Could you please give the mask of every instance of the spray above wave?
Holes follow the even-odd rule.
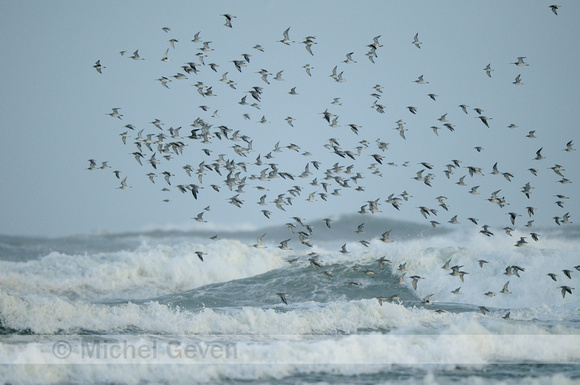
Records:
[[[438,313],[422,308],[407,308],[401,305],[385,303],[381,306],[376,299],[329,303],[325,306],[313,306],[278,312],[277,308],[265,309],[250,307],[222,310],[203,309],[197,312],[155,302],[149,302],[141,304],[129,303],[110,306],[102,304],[73,303],[62,299],[30,296],[24,298],[0,292],[1,324],[6,329],[26,331],[36,334],[73,333],[122,333],[139,331],[143,333],[160,334],[205,335],[327,335],[393,330],[400,334],[427,334],[437,328],[453,334],[451,327],[457,332],[463,332],[459,325],[482,319],[481,325],[494,320],[501,321],[483,326],[489,332],[527,334],[550,334],[548,330],[532,324],[523,329],[518,325],[501,323],[502,313],[496,312],[484,316],[474,312],[450,313]],[[530,315],[546,319],[553,317],[553,309],[541,309],[530,313],[525,310],[514,312],[513,318],[530,319]],[[568,307],[562,307],[556,316],[561,317],[576,311]],[[563,326],[560,331],[567,329]]]
[[[578,264],[576,252],[579,240],[547,236],[540,246],[532,245],[525,248],[512,248],[510,237],[487,238],[479,234],[458,231],[429,238],[422,237],[387,243],[375,239],[364,245],[359,242],[345,242],[345,252],[338,252],[343,239],[320,240],[315,247],[285,251],[265,242],[265,248],[251,247],[255,240],[242,242],[234,240],[204,241],[194,242],[186,240],[184,236],[149,239],[133,251],[71,255],[54,252],[40,259],[23,262],[0,262],[3,272],[0,281],[7,292],[18,295],[34,294],[63,296],[71,300],[105,301],[115,299],[137,300],[168,295],[168,303],[174,294],[186,299],[186,307],[193,305],[187,299],[197,298],[194,307],[214,296],[229,298],[249,306],[269,306],[268,301],[261,303],[255,301],[264,297],[264,287],[270,293],[298,290],[307,294],[323,294],[316,297],[293,295],[292,302],[314,301],[325,303],[342,298],[356,299],[405,293],[420,299],[432,293],[431,301],[457,303],[498,308],[535,307],[553,303],[568,303],[577,301],[574,294],[561,298],[561,285],[576,287],[578,277],[573,272],[568,279],[562,270],[573,270]],[[366,292],[360,297],[342,297],[337,287],[344,288],[350,281],[359,282],[368,287],[368,282],[390,283],[389,292]],[[321,269],[309,266],[307,252],[317,252]],[[450,266],[461,266],[463,277],[450,275]],[[381,258],[391,261],[382,270],[377,262]],[[500,294],[501,289],[508,280],[510,294]],[[298,265],[287,265],[286,260],[297,257]],[[220,299],[218,306],[236,306]],[[374,278],[361,273],[367,270],[376,273]],[[555,283],[547,273],[555,273],[558,277]],[[412,289],[412,276],[416,276],[416,290]],[[196,255],[195,251],[202,251],[203,263]],[[544,262],[546,257],[552,261],[548,269]],[[360,274],[352,270],[357,265],[361,266]],[[221,288],[207,286],[228,283]],[[519,273],[512,266],[524,268]],[[322,277],[323,272],[331,273],[329,277]],[[448,260],[450,265],[447,269],[442,269]],[[479,260],[488,261],[480,266]],[[403,264],[406,271],[398,269]],[[298,282],[301,288],[294,288]],[[492,292],[494,296],[483,295]]]
[[[513,248],[510,237],[493,239],[470,233],[458,231],[445,236],[390,243],[386,256],[391,262],[391,272],[397,276],[406,275],[403,279],[407,286],[411,284],[411,277],[418,276],[417,287],[414,291],[420,299],[433,293],[432,301],[451,302],[505,308],[534,307],[556,304],[579,302],[573,295],[562,298],[561,285],[577,286],[579,275],[572,272],[569,279],[562,270],[572,271],[579,262],[576,250],[580,245],[578,240],[547,237],[541,244],[529,246],[525,248]],[[458,266],[457,270],[466,273],[462,276],[453,274],[452,266]],[[505,293],[501,293],[503,286],[509,281],[509,290]],[[555,273],[558,278],[555,282],[547,273]],[[404,265],[404,272],[399,269],[400,265]],[[547,266],[546,259],[550,261]],[[519,235],[515,232],[514,237]]]
[[[227,281],[252,276],[281,266],[285,263],[283,255],[280,250],[259,250],[235,240],[221,240],[203,244],[192,242],[181,242],[173,245],[144,243],[134,251],[122,251],[81,255],[70,255],[54,252],[42,258],[25,262],[0,262],[1,269],[0,282],[5,291],[18,295],[30,294],[63,296],[73,299],[105,300],[115,298],[138,299],[178,292],[217,282]],[[196,256],[195,251],[203,251],[206,255],[203,262]]]

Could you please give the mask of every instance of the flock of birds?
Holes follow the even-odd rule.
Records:
[[[313,154],[294,143],[280,144],[266,150],[254,149],[253,139],[242,131],[222,124],[216,127],[211,123],[220,119],[216,108],[210,119],[198,117],[192,123],[189,135],[180,133],[181,128],[166,127],[160,119],[153,119],[146,128],[138,128],[128,122],[119,135],[124,145],[133,147],[130,153],[138,164],[147,169],[143,174],[157,187],[159,177],[164,179],[162,191],[176,190],[190,194],[194,200],[203,200],[207,195],[229,190],[232,195],[226,202],[238,208],[247,203],[243,196],[248,188],[255,188],[262,194],[256,202],[265,218],[269,219],[276,210],[285,213],[291,210],[292,201],[299,198],[307,188],[314,188],[305,199],[309,202],[326,201],[340,195],[343,189],[352,189],[364,193],[362,182],[368,173],[381,178],[385,167],[398,165],[385,159],[389,143],[379,138],[375,141],[360,140],[352,147],[343,147],[337,138],[330,138],[323,147],[336,161],[331,167],[313,159],[305,162],[301,174],[291,172],[274,160],[278,153],[284,152],[307,158]],[[265,89],[274,81],[284,81],[284,69],[274,74],[265,69],[253,70],[259,84],[240,93],[234,80],[229,78],[230,71],[246,77],[255,76],[246,72],[258,62],[253,55],[245,53],[227,63],[211,63],[212,41],[203,40],[199,31],[191,40],[199,52],[189,61],[180,65],[177,73],[155,79],[168,90],[170,82],[194,79],[194,85],[203,101],[216,97],[216,86],[203,83],[222,66],[230,66],[218,80],[226,85],[218,92],[233,92],[240,96],[239,104],[248,110],[241,117],[250,121],[252,111],[259,111]],[[359,214],[373,214],[381,212],[380,206],[385,203],[396,210],[414,197],[406,191],[383,198],[362,199]],[[463,166],[461,160],[453,159],[440,170],[447,179],[465,170],[453,184],[467,187],[465,178],[485,175],[481,167]],[[304,247],[313,247],[314,225],[294,215],[287,224],[289,230]],[[442,224],[435,219],[441,210],[450,211],[446,196],[436,196],[438,208],[418,205],[418,213],[434,227]],[[336,97],[320,114],[319,122],[334,128],[341,127],[338,116],[328,110],[342,106],[341,97]],[[436,167],[428,162],[420,162],[421,168],[413,179],[429,188],[437,175]],[[174,159],[184,159],[188,147],[200,149],[188,159],[204,159],[196,166],[187,163],[181,166],[181,175],[175,175],[167,164]],[[344,73],[339,66],[356,64],[354,52],[348,52],[343,63],[334,66],[329,75],[335,82],[345,83]],[[382,46],[380,35],[369,40],[367,58],[373,65]],[[510,237],[523,215],[509,210],[506,226],[501,229]],[[371,95],[374,99],[371,107],[378,113],[385,113],[386,107],[380,103],[383,87],[376,83]],[[448,120],[446,112],[437,120],[442,124],[430,127],[436,136],[442,128],[455,132],[455,125]],[[181,44],[178,39],[172,38],[156,60],[171,62],[170,50]],[[503,209],[509,204],[499,189],[492,192],[487,200]],[[315,56],[316,36],[307,36],[301,41],[308,55]],[[462,281],[467,273],[448,261],[442,268]],[[496,162],[486,174],[503,176],[509,183],[515,177],[512,172],[499,170]],[[565,167],[556,164],[550,168],[557,176],[561,185],[572,183],[564,175]],[[288,26],[276,43],[292,46],[296,44]],[[111,168],[106,161],[90,159],[88,170],[102,170]],[[485,116],[482,108],[474,108],[476,118],[489,129],[491,117]],[[315,269],[323,268],[318,253],[308,253],[308,263]],[[212,145],[228,141],[230,153],[219,153],[216,159]],[[558,226],[571,223],[569,212],[552,217]],[[120,181],[119,189],[124,190],[131,188],[122,172],[115,169],[114,174]],[[394,128],[405,141],[407,129],[403,120],[398,120]],[[529,218],[525,227],[532,228],[536,207],[528,206],[525,214]],[[504,275],[518,275],[526,270],[518,266],[507,266]],[[362,157],[370,157],[372,163],[365,170],[357,168],[357,161]],[[534,188],[530,182],[521,187],[522,197],[530,198]],[[122,108],[116,107],[106,114],[117,120],[123,120]],[[127,51],[120,51],[121,55],[136,61],[145,60],[136,49],[130,57]],[[398,267],[399,283],[405,284],[407,271],[404,263]],[[488,237],[494,236],[491,226],[483,224],[478,232]],[[192,219],[204,224],[204,214],[211,210],[208,205]],[[557,194],[555,204],[562,209],[569,196]],[[359,124],[349,123],[348,128],[358,137],[363,131]],[[93,66],[100,75],[106,75],[105,67],[99,59]],[[519,68],[529,67],[524,56],[511,63]],[[234,15],[224,14],[226,28],[233,28]],[[401,299],[396,295],[389,297],[378,297],[379,304]],[[576,151],[571,140],[562,145],[562,150],[569,152]],[[268,183],[277,179],[276,187],[285,189],[272,194]],[[280,241],[280,250],[292,250],[289,246],[291,238]],[[559,288],[563,297],[575,288],[562,284]],[[419,49],[423,44],[416,33],[410,43]],[[514,245],[520,248],[528,243],[527,236],[522,236]],[[410,278],[414,290],[422,277],[413,274]],[[302,67],[308,77],[312,77],[314,68],[308,64]],[[252,48],[263,55],[267,52],[267,47],[257,44]],[[545,158],[540,147],[533,159],[539,163]],[[377,261],[381,270],[390,262],[385,256]],[[492,77],[491,62],[482,69],[488,77]],[[333,218],[324,218],[322,222],[329,230],[332,226]],[[379,239],[384,242],[391,242],[389,229]],[[289,115],[284,121],[293,128],[296,119]],[[447,223],[460,224],[459,215],[453,215]],[[429,84],[422,74],[414,82],[418,84]],[[537,232],[530,232],[529,237],[536,242],[541,238]],[[287,293],[277,293],[282,303],[287,304]],[[510,294],[508,280],[499,293]],[[364,234],[364,222],[353,231],[358,234]],[[253,246],[262,249],[264,233]],[[513,85],[523,85],[521,73],[514,80]],[[474,217],[465,217],[470,222],[479,227],[479,220]],[[467,105],[458,106],[465,115],[471,113]],[[536,176],[540,169],[531,166],[529,175]],[[572,269],[564,269],[563,274],[572,280]],[[417,106],[407,106],[410,114],[417,114]],[[478,185],[470,188],[469,194],[478,195]],[[203,263],[205,252],[197,250],[196,254]],[[375,271],[368,269],[362,272],[374,278]],[[257,122],[261,124],[270,123],[264,115]],[[548,273],[549,278],[555,281],[559,278],[555,273]],[[200,105],[204,114],[211,110],[207,105]],[[429,98],[436,102],[438,94],[428,93]],[[421,301],[427,305],[431,304],[430,295]],[[332,271],[323,271],[326,278],[332,278]],[[299,95],[295,86],[287,94]],[[348,254],[346,242],[339,251]],[[557,15],[558,5],[551,5],[551,10]],[[368,247],[371,242],[361,239],[362,246]],[[359,282],[348,282],[349,287],[360,286]],[[300,179],[309,181],[309,187],[299,183]],[[163,33],[171,33],[170,27],[162,27]],[[483,294],[491,298],[496,294],[492,291]],[[534,138],[535,131],[530,131],[526,137]],[[482,269],[489,261],[479,260]],[[410,162],[403,162],[402,167],[411,167]],[[204,183],[204,179],[212,179],[215,183]],[[298,263],[300,259],[294,258],[288,263]],[[462,294],[459,287],[452,293]],[[489,309],[481,307],[483,314]],[[580,271],[580,265],[573,267]]]

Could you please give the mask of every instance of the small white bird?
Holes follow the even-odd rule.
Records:
[[[283,39],[278,42],[280,42],[287,45],[290,45],[290,43],[294,43],[294,41],[289,38],[289,31],[290,27],[288,27],[283,33]]]
[[[352,59],[352,54],[353,56],[354,52],[349,52],[351,53],[346,54],[346,60],[342,61],[347,64],[352,64],[357,63],[356,61]]]
[[[195,218],[191,218],[193,219],[197,221],[197,222],[201,222],[203,223],[207,222],[207,221],[203,219],[203,215],[205,211],[200,212]]]
[[[433,303],[430,301],[430,297],[431,297],[435,294],[431,294],[423,298],[422,303],[425,305],[430,305]]]
[[[424,80],[423,77],[423,75],[420,75],[417,80],[413,81],[419,84],[428,84],[429,82]]]
[[[168,55],[168,53],[169,49],[167,49],[164,54],[161,60],[161,61],[166,62],[170,61],[170,60],[167,55]]]
[[[286,297],[289,294],[285,293],[277,293],[277,294],[280,298],[282,302],[286,305],[288,305]]]
[[[231,20],[234,18],[236,18],[236,16],[229,14],[223,14],[222,17],[223,15],[226,19],[226,21],[224,25],[227,27],[232,28]]]
[[[200,35],[199,37],[200,33],[201,32],[197,32],[194,36],[194,39],[190,41],[192,41],[194,43],[199,43],[201,42]]]
[[[457,224],[461,223],[457,220],[457,215],[456,215],[452,217],[451,220],[450,220],[447,222],[453,224]]]
[[[491,77],[491,72],[494,71],[491,67],[489,63],[484,69],[484,71],[486,71],[487,76],[490,77]]]
[[[508,286],[510,282],[511,281],[507,281],[504,285],[502,290],[501,291],[502,294],[510,294],[512,293],[508,290]]]
[[[419,279],[423,279],[422,277],[414,275],[414,276],[409,277],[412,279],[412,285],[415,291],[416,289],[417,291],[417,284]]]
[[[492,118],[481,115],[476,117],[477,118],[478,118],[483,122],[485,126],[489,128],[488,120],[492,119]]]
[[[418,37],[418,33],[416,33],[414,37],[414,39],[412,43],[413,44],[418,48],[422,48],[421,47],[420,45],[423,43],[419,41]]]
[[[107,68],[103,66],[102,66],[99,59],[98,61],[97,59],[97,61],[93,67],[101,74],[102,74],[102,69]]]
[[[121,186],[117,189],[125,190],[131,188],[131,186],[128,186],[126,183],[127,177],[125,177],[121,182]]]
[[[136,50],[130,58],[134,59],[135,60],[144,60],[143,58],[139,56],[138,50]]]
[[[287,244],[290,240],[291,239],[287,239],[285,240],[280,242],[280,246],[277,246],[282,250],[290,250],[292,249],[288,247]]]
[[[515,64],[517,66],[529,66],[529,64],[524,62],[524,60],[522,60],[526,58],[527,57],[517,57],[517,62],[512,63],[510,64]]]
[[[253,247],[258,248],[264,248],[266,247],[262,242],[263,237],[267,234],[265,233],[263,234],[257,238],[257,243],[253,245]]]
[[[124,115],[119,114],[118,110],[121,108],[112,108],[112,112],[107,115],[111,115],[109,116],[120,119]]]
[[[560,286],[563,299],[564,297],[565,299],[565,295],[567,291],[570,294],[572,294],[572,290],[574,290],[574,288],[567,286]]]

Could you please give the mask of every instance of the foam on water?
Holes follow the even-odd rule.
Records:
[[[544,305],[579,303],[577,295],[567,295],[562,299],[560,286],[565,285],[576,287],[580,282],[580,273],[573,268],[580,263],[580,259],[577,251],[580,247],[580,241],[546,236],[541,242],[536,243],[532,241],[526,246],[521,248],[514,247],[515,241],[525,235],[515,231],[513,237],[501,235],[489,238],[479,234],[455,232],[447,236],[393,243],[386,255],[393,262],[391,266],[393,273],[397,273],[398,264],[406,263],[407,272],[406,277],[417,275],[426,278],[418,282],[416,294],[421,298],[433,293],[432,301],[455,302],[496,307],[511,308],[537,307]],[[449,260],[451,266],[457,265],[462,266],[460,270],[467,272],[462,283],[461,278],[448,275],[451,271],[440,268]],[[507,266],[518,265],[526,270],[518,272],[521,277],[504,275]],[[508,287],[512,294],[501,294],[500,292],[507,281],[511,281]],[[567,278],[562,271],[564,269],[572,270],[572,279]],[[555,283],[547,274],[551,272],[559,275]],[[462,294],[457,295],[450,293],[459,287]],[[488,261],[483,267],[479,267],[479,259]],[[494,292],[496,296],[490,297],[483,295],[489,291]]]
[[[9,293],[22,294],[55,295],[74,299],[105,300],[112,298],[139,299],[178,292],[217,282],[227,281],[257,275],[285,264],[284,254],[279,249],[258,249],[233,240],[221,240],[209,243],[181,242],[175,244],[150,244],[145,242],[134,251],[124,251],[78,255],[69,255],[58,252],[52,252],[41,259],[24,262],[12,262],[0,261],[0,286]],[[207,254],[201,262],[194,251],[202,251]]]
[[[411,276],[416,275],[420,276],[415,293],[419,300],[432,293],[431,301],[459,303],[505,308],[522,308],[546,305],[579,303],[576,293],[562,298],[560,286],[565,285],[575,287],[580,286],[580,273],[574,267],[580,265],[580,258],[577,251],[580,247],[580,240],[546,234],[539,243],[531,241],[524,247],[518,248],[513,245],[519,237],[527,234],[514,231],[512,237],[502,234],[489,238],[481,234],[464,231],[457,231],[444,235],[433,237],[412,239],[389,243],[373,240],[367,248],[356,242],[347,243],[348,254],[332,253],[323,255],[322,259],[327,262],[352,265],[374,263],[379,257],[384,257],[391,261],[389,268],[395,277],[400,276],[399,265],[406,264],[406,274],[404,280],[407,287],[411,287]],[[462,283],[461,278],[448,275],[452,271],[441,268],[449,260],[451,266],[462,266],[460,270],[467,272]],[[506,267],[515,265],[524,268],[518,275],[505,275]],[[506,281],[510,281],[508,288],[512,294],[500,294]],[[571,279],[567,278],[562,270],[572,270]],[[558,276],[556,282],[549,277],[547,273],[554,273]],[[488,261],[483,267],[479,267],[479,259]],[[451,294],[457,287],[461,287],[460,294]],[[483,295],[490,291],[494,293],[493,298]]]
[[[484,330],[473,321],[461,326],[464,332],[456,335],[406,335],[403,339],[396,336],[371,334],[328,337],[285,338],[262,340],[253,340],[237,337],[221,343],[232,347],[229,355],[185,356],[178,346],[195,345],[208,347],[217,340],[179,338],[181,345],[174,344],[175,337],[111,337],[108,343],[123,342],[134,346],[155,345],[155,355],[119,357],[92,357],[88,359],[74,343],[71,355],[63,359],[54,356],[51,352],[53,346],[52,341],[26,344],[7,344],[0,346],[0,361],[8,359],[19,368],[0,375],[0,379],[9,380],[14,378],[8,377],[13,371],[26,378],[35,378],[36,373],[26,373],[28,366],[22,364],[38,364],[47,369],[46,382],[60,382],[76,374],[75,382],[96,374],[97,382],[125,382],[129,383],[154,382],[161,374],[165,380],[183,381],[185,376],[194,374],[197,382],[233,380],[269,380],[311,374],[323,375],[354,376],[388,373],[396,365],[404,365],[404,371],[419,374],[434,370],[434,364],[441,371],[454,372],[459,365],[462,369],[483,365],[519,362],[550,364],[577,364],[580,360],[580,355],[574,343],[578,344],[578,336],[572,338],[571,343],[561,344],[563,337],[496,336],[481,334]],[[458,383],[478,383],[465,375],[458,378]],[[142,365],[154,363],[163,365]]]
[[[580,273],[573,267],[580,264],[577,251],[580,247],[580,240],[547,234],[539,243],[532,242],[523,248],[514,248],[514,241],[521,235],[515,231],[513,238],[502,233],[490,238],[477,233],[457,231],[448,234],[430,237],[415,238],[388,243],[374,239],[367,248],[358,242],[347,242],[348,254],[338,253],[342,241],[322,241],[311,249],[283,251],[271,245],[264,249],[253,248],[251,244],[233,240],[210,241],[206,240],[193,241],[181,239],[163,238],[154,242],[146,240],[134,250],[71,255],[60,252],[53,252],[39,259],[17,262],[0,261],[0,284],[4,293],[22,297],[32,296],[58,298],[68,301],[103,302],[115,299],[136,301],[166,295],[164,302],[172,302],[172,295],[187,298],[210,292],[215,289],[208,285],[252,278],[245,286],[232,286],[238,293],[219,292],[220,297],[241,300],[236,296],[242,289],[246,294],[244,304],[253,307],[271,306],[258,301],[263,295],[256,295],[256,301],[251,302],[250,292],[269,286],[275,295],[277,288],[299,284],[300,288],[313,293],[315,287],[329,286],[322,297],[316,296],[316,302],[327,303],[338,299],[333,293],[333,285],[341,285],[346,282],[313,280],[311,276],[302,274],[286,262],[290,257],[299,256],[303,267],[307,265],[306,252],[313,251],[318,252],[324,268],[350,267],[356,265],[374,269],[379,273],[373,281],[388,280],[388,284],[398,287],[399,265],[406,263],[405,285],[401,289],[413,294],[419,300],[432,293],[431,302],[463,304],[474,307],[482,306],[508,309],[563,305],[579,303],[577,292],[562,298],[560,286],[580,287]],[[459,277],[450,276],[449,271],[441,268],[447,260],[467,272],[462,283]],[[387,276],[378,269],[377,259],[384,256],[392,262],[387,268],[392,275]],[[522,266],[525,271],[519,273],[520,277],[504,275],[505,268],[512,265]],[[360,298],[398,294],[381,291],[376,293],[367,293]],[[411,275],[420,275],[416,291],[411,288]],[[511,294],[500,294],[501,289],[508,280]],[[194,253],[199,250],[206,253],[202,263]],[[572,270],[572,279],[567,278],[562,272],[563,268]],[[557,273],[557,283],[547,276],[548,272]],[[489,261],[482,267],[478,266],[480,258]],[[457,295],[450,293],[459,287],[462,294]],[[489,291],[495,292],[495,296],[489,297],[483,294]],[[265,274],[279,269],[276,274]],[[344,273],[342,279],[350,278]]]
[[[0,381],[8,383],[29,383],[33,384],[94,383],[146,384],[153,383],[192,384],[192,378],[196,378],[196,383],[222,383],[235,384],[245,380],[252,380],[261,384],[269,384],[276,380],[284,380],[288,377],[291,383],[311,383],[319,385],[366,384],[391,385],[394,380],[384,380],[392,375],[383,366],[363,365],[349,367],[358,369],[355,375],[342,374],[347,367],[328,365],[320,367],[302,365],[296,367],[259,365],[255,366],[244,365],[240,366],[209,365],[205,366],[176,364],[159,366],[153,365],[113,365],[14,365],[6,368],[5,372],[0,374]],[[492,383],[498,385],[574,385],[578,381],[561,374],[534,375],[493,381],[475,374],[462,377],[453,377],[457,371],[454,366],[437,371],[425,369],[403,368],[397,370],[396,383],[404,385],[447,385],[451,376],[455,385],[480,385]],[[326,379],[330,378],[330,382],[321,380],[322,374]]]
[[[64,299],[33,295],[24,297],[19,297],[0,291],[0,321],[3,327],[40,334],[89,332],[108,333],[121,333],[126,331],[137,330],[143,333],[200,334],[233,335],[237,334],[260,335],[293,334],[297,335],[312,334],[338,334],[369,330],[382,331],[396,329],[405,332],[424,333],[426,329],[440,328],[462,321],[481,319],[483,324],[490,319],[500,319],[506,311],[493,311],[483,318],[478,311],[457,313],[439,313],[423,308],[409,308],[399,305],[384,303],[382,307],[373,299],[333,302],[323,306],[319,304],[288,309],[283,304],[276,308],[265,309],[257,307],[218,309],[202,309],[199,313],[156,302],[139,304],[131,303],[112,305],[71,302]],[[577,316],[577,309],[571,305],[556,309],[549,307],[534,309],[533,318],[549,320],[553,317],[563,318],[573,315]],[[530,320],[529,309],[512,312],[512,319]],[[536,334],[543,331],[532,324],[529,328],[523,329],[522,333]],[[567,326],[561,326],[563,331],[568,330]]]

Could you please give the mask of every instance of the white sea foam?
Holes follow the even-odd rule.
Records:
[[[392,267],[394,273],[399,263],[407,263],[408,277],[414,274],[426,278],[418,282],[417,295],[421,298],[426,295],[434,293],[432,300],[437,301],[458,302],[479,305],[508,308],[538,307],[544,305],[579,303],[579,298],[573,294],[562,298],[560,285],[576,286],[579,282],[580,274],[572,273],[572,279],[568,279],[562,272],[563,269],[576,270],[572,267],[579,264],[577,251],[580,246],[580,241],[545,238],[537,244],[530,240],[530,244],[521,248],[514,247],[515,240],[524,235],[514,231],[514,238],[500,234],[490,239],[482,235],[457,232],[447,237],[435,238],[427,242],[423,240],[410,241],[403,245],[394,244],[392,252],[387,255],[393,262]],[[469,273],[464,276],[464,282],[458,277],[449,276],[450,271],[441,268],[449,258],[451,266],[457,265],[462,266],[460,270]],[[506,267],[515,265],[526,269],[519,272],[520,277],[513,275],[505,275]],[[513,294],[501,294],[502,286],[510,280],[508,288]],[[557,273],[558,281],[554,282],[546,273]],[[462,294],[457,295],[450,293],[459,287]],[[483,267],[479,267],[479,259],[488,261]],[[495,292],[495,297],[484,296],[488,291]]]
[[[354,333],[361,330],[383,330],[396,329],[403,333],[423,333],[427,330],[449,326],[461,322],[481,319],[483,324],[489,320],[500,320],[504,312],[495,311],[484,317],[477,312],[453,313],[439,313],[423,308],[407,308],[401,305],[385,303],[381,307],[375,299],[334,302],[324,306],[314,303],[309,306],[288,309],[284,304],[279,308],[264,309],[256,307],[244,307],[240,309],[204,309],[197,313],[154,302],[148,302],[140,305],[132,303],[114,305],[92,304],[81,302],[70,302],[64,299],[33,295],[24,297],[19,297],[0,291],[0,321],[4,327],[20,330],[29,330],[36,334],[72,333],[84,330],[96,332],[115,333],[137,329],[144,333],[233,335],[237,334],[260,335],[292,334],[297,335]],[[534,317],[539,319],[553,317],[554,310],[558,310],[556,317],[564,318],[576,312],[576,307],[549,308],[535,308]],[[527,329],[510,328],[510,324],[502,321],[500,332],[537,334],[545,331],[530,325]],[[529,313],[524,310],[512,314],[512,319],[530,319]],[[565,325],[557,333],[573,333]],[[493,322],[490,327],[495,327]]]
[[[269,380],[312,373],[351,376],[384,372],[391,365],[413,365],[410,370],[425,367],[429,370],[436,364],[450,371],[459,364],[463,367],[496,363],[511,363],[574,364],[580,362],[580,353],[577,348],[580,336],[560,336],[548,335],[536,336],[490,335],[476,323],[468,322],[460,327],[462,333],[450,335],[407,335],[403,336],[379,334],[307,337],[285,336],[251,339],[246,336],[233,336],[227,339],[218,339],[205,337],[161,336],[110,336],[106,339],[100,338],[65,336],[33,342],[20,339],[19,343],[0,344],[0,363],[20,364],[0,376],[0,381],[9,382],[16,373],[22,378],[35,378],[39,374],[31,369],[31,363],[36,370],[43,369],[48,372],[42,382],[62,382],[77,374],[75,382],[95,374],[97,382],[117,382],[138,383],[144,379],[153,382],[162,375],[164,380],[182,381],[184,375],[195,373],[195,379],[200,382],[225,380]],[[156,366],[142,364],[163,364],[163,374],[151,369]]]
[[[286,264],[284,254],[279,249],[258,249],[233,240],[220,240],[207,243],[181,242],[174,245],[144,243],[134,251],[124,251],[86,255],[69,255],[53,252],[42,258],[25,262],[10,262],[0,261],[0,285],[5,291],[16,294],[58,295],[73,298],[100,300],[115,298],[138,299],[184,291],[212,283],[223,282],[258,275]],[[194,252],[202,250],[205,254],[203,263]]]
[[[312,249],[320,254],[324,264],[374,264],[377,259],[384,256],[391,261],[390,269],[395,278],[400,274],[397,269],[400,264],[407,263],[406,287],[411,288],[410,275],[422,276],[415,293],[419,299],[434,293],[430,301],[459,303],[497,308],[532,308],[546,305],[579,303],[577,292],[562,298],[560,286],[566,285],[580,288],[580,273],[573,268],[579,263],[576,250],[580,248],[579,240],[544,237],[540,243],[533,243],[518,249],[513,244],[520,234],[510,237],[501,233],[490,239],[482,235],[458,231],[447,235],[385,243],[374,239],[367,248],[357,242],[347,243],[348,254],[343,254],[330,242],[323,242]],[[145,241],[135,250],[75,255],[53,252],[42,258],[25,262],[12,262],[0,261],[0,284],[5,292],[17,295],[62,296],[71,300],[101,301],[111,299],[141,299],[182,292],[210,284],[251,277],[279,268],[288,266],[285,262],[294,251],[286,252],[270,245],[267,249],[258,249],[235,240],[205,241],[196,242],[181,239],[177,242],[162,239]],[[449,258],[452,265],[460,265],[467,273],[462,281],[441,268]],[[517,277],[504,275],[505,267],[517,264],[526,270]],[[501,289],[508,280],[511,294],[500,294]],[[195,251],[205,251],[203,263],[195,256]],[[547,275],[548,271],[558,274],[558,281],[554,282]],[[572,280],[564,276],[562,269],[572,270]],[[478,263],[479,258],[489,262],[481,268]],[[462,294],[456,295],[450,292],[459,287]],[[489,291],[496,293],[494,297],[484,296]]]
[[[4,327],[29,330],[38,335],[10,337],[15,341],[0,342],[0,364],[35,364],[31,365],[13,365],[0,375],[0,381],[9,382],[17,378],[32,382],[55,383],[86,379],[101,382],[137,383],[159,379],[179,382],[193,374],[198,381],[248,380],[269,380],[317,373],[349,376],[379,373],[391,364],[414,365],[472,365],[527,362],[548,363],[580,363],[579,336],[574,326],[545,327],[542,322],[529,321],[528,309],[512,311],[512,320],[502,320],[503,311],[492,311],[484,316],[477,312],[439,313],[423,308],[407,308],[401,305],[385,303],[381,307],[376,299],[370,299],[295,307],[282,305],[278,308],[205,309],[195,312],[156,303],[108,305],[69,301],[40,295],[16,296],[0,291],[0,319]],[[73,334],[79,331],[104,332],[103,341],[124,341],[135,346],[148,345],[157,340],[158,355],[125,359],[116,357],[83,357]],[[235,356],[201,358],[175,354],[179,349],[169,341],[182,342],[181,347],[191,344],[235,344]],[[64,359],[55,356],[54,343],[64,341],[73,345],[73,353]],[[553,317],[554,308],[534,308],[536,320]],[[578,311],[574,306],[559,307],[557,317],[563,318]],[[163,376],[151,364],[163,364]],[[115,336],[128,331],[139,334]]]
[[[329,263],[342,263],[351,264],[370,263],[383,256],[391,261],[390,268],[393,275],[400,276],[399,265],[406,264],[407,272],[405,276],[406,287],[410,288],[421,299],[433,293],[432,302],[449,302],[501,308],[511,308],[538,307],[546,305],[571,304],[580,302],[577,292],[562,298],[560,286],[565,285],[580,288],[580,273],[573,267],[580,264],[577,251],[580,247],[580,240],[546,237],[537,243],[532,241],[524,247],[518,248],[514,246],[516,240],[525,235],[516,231],[512,238],[502,233],[490,238],[472,232],[458,231],[443,236],[414,239],[389,243],[373,240],[367,248],[357,242],[347,243],[348,254],[333,252],[322,256],[323,260]],[[467,272],[462,283],[461,278],[448,275],[452,271],[441,268],[449,259],[451,266],[462,266],[460,270]],[[526,270],[518,272],[521,277],[504,275],[506,267],[516,265]],[[422,277],[418,282],[416,292],[411,287],[411,281],[409,277],[415,275]],[[507,281],[511,281],[508,288],[513,294],[501,294],[500,292]],[[567,278],[562,270],[572,270],[571,279]],[[553,273],[558,275],[556,283],[546,274]],[[478,266],[480,258],[489,262],[482,267]],[[459,286],[461,294],[451,294]],[[496,294],[492,297],[483,295],[490,291]]]

